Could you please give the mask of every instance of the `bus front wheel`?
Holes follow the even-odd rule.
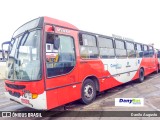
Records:
[[[159,70],[159,65],[157,65],[156,73],[158,74],[160,69]]]
[[[81,95],[81,102],[85,104],[89,104],[89,103],[93,102],[96,97],[96,87],[94,81],[93,81],[90,79],[86,79],[83,84],[82,86]]]

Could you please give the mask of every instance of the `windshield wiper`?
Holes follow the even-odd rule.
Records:
[[[23,35],[22,34],[22,38],[21,38],[17,47],[18,50],[19,48],[22,44],[22,40],[23,40],[26,34],[27,34],[27,36],[23,43],[24,45],[24,43],[28,37],[29,33],[29,31],[25,31]]]
[[[26,42],[28,38],[29,34],[29,31],[28,33],[25,40],[24,41],[21,45],[22,45],[23,47]]]
[[[8,55],[11,53],[13,46],[16,40],[15,38],[11,38],[11,40],[8,51]],[[12,42],[13,40],[13,44]]]
[[[20,46],[24,45],[24,44],[26,41],[28,37],[29,33],[29,31],[25,31],[23,35],[22,36],[22,37],[19,42],[17,46],[17,52],[16,57],[18,60],[19,50]],[[23,40],[26,34],[27,34],[27,35],[22,45],[22,42]]]

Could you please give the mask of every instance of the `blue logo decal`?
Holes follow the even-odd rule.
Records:
[[[116,67],[118,65],[116,64],[111,64],[110,67]]]
[[[120,64],[111,64],[110,67],[115,67],[117,69],[121,69],[122,67],[122,65]]]

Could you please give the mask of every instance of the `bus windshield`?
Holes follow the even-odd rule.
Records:
[[[41,79],[41,68],[40,51],[40,30],[36,30],[29,32],[30,31],[25,32],[21,35],[17,37],[12,39],[11,44],[9,50],[10,52],[8,57],[8,61],[7,78],[11,80],[19,80],[23,81],[32,80],[37,80]]]

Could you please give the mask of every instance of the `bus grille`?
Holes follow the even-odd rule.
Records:
[[[20,93],[16,92],[13,92],[9,90],[9,92],[8,90],[9,94],[18,98],[20,97]]]
[[[16,85],[5,83],[7,87],[14,89],[21,90],[19,89],[24,89],[26,87],[23,85]]]

